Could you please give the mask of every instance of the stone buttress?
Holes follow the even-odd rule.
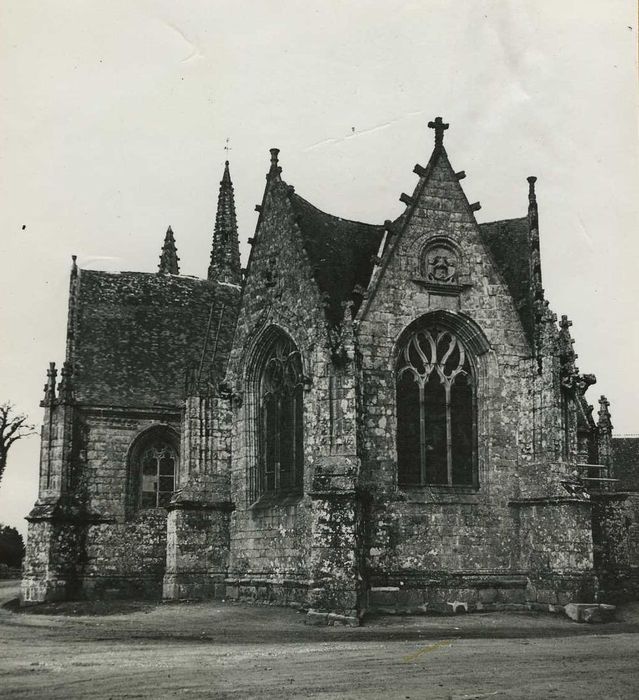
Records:
[[[211,354],[215,359],[221,354],[225,357],[216,374],[207,377],[202,375],[202,364],[192,368],[187,386],[181,425],[181,461],[175,493],[168,507],[166,570],[163,585],[163,598],[171,599],[221,598],[225,596],[225,580],[227,576],[229,549],[229,518],[234,507],[230,491],[230,409],[228,392],[220,388],[226,357],[234,328],[240,294],[241,272],[234,195],[228,161],[226,161],[219,192],[208,277],[210,282],[226,290],[226,300],[212,307],[205,332],[202,359]],[[220,341],[220,332],[225,323],[231,331]]]

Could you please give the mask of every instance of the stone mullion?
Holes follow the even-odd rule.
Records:
[[[425,385],[423,381],[418,381],[420,413],[420,480],[422,485],[427,483],[427,468],[426,445],[426,419],[425,396]]]
[[[444,382],[445,392],[446,430],[446,443],[447,465],[447,481],[449,486],[453,484],[452,446],[452,431],[451,408],[451,387],[448,381]]]

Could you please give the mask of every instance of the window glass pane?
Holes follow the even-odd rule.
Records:
[[[161,476],[159,482],[159,490],[164,491],[173,492],[174,488],[174,480],[172,476]]]
[[[151,475],[143,475],[142,480],[142,492],[155,492],[156,490],[157,478],[155,474]]]
[[[279,429],[280,437],[280,487],[283,491],[287,491],[291,489],[293,485],[295,448],[294,437],[294,410],[293,395],[287,391],[282,398]]]
[[[265,430],[264,441],[265,445],[264,466],[265,471],[264,478],[264,489],[270,492],[274,491],[276,487],[276,472],[279,467],[279,439],[278,400],[271,394],[266,400],[264,405],[265,421]]]
[[[404,372],[397,385],[397,433],[398,475],[399,483],[409,485],[419,485],[421,480],[420,449],[420,416],[419,387],[410,371]]]
[[[150,493],[146,492],[142,492],[140,499],[140,508],[144,509],[145,508],[152,508],[156,507],[156,493],[154,492]]]
[[[473,481],[473,400],[472,391],[467,376],[458,374],[451,389],[451,420],[452,442],[453,483],[463,485],[472,485]]]
[[[295,469],[295,473],[294,482],[296,487],[301,488],[303,484],[303,402],[303,389],[301,385],[298,385],[295,391]]]
[[[162,457],[159,462],[159,470],[161,475],[174,475],[174,460],[170,457]]]
[[[424,388],[425,436],[425,447],[426,477],[427,483],[436,484],[448,484],[447,451],[446,400],[444,387],[437,373],[432,372]]]
[[[157,472],[157,461],[152,453],[147,453],[143,459],[142,468],[142,473],[145,475],[155,475]]]

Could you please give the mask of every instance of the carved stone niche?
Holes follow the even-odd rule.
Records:
[[[462,290],[470,286],[467,281],[468,275],[464,265],[464,259],[458,246],[445,236],[435,236],[426,242],[421,251],[418,275],[413,278],[414,282],[427,289],[429,293],[429,306],[436,308],[443,308],[454,310],[459,307],[459,296]]]

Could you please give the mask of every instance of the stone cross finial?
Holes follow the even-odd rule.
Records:
[[[572,321],[568,319],[567,315],[562,315],[561,317],[560,326],[562,329],[567,330],[573,325]]]
[[[428,127],[435,130],[435,145],[439,146],[443,145],[443,139],[444,131],[449,128],[449,124],[443,122],[442,118],[438,116],[435,120],[428,123]]]

